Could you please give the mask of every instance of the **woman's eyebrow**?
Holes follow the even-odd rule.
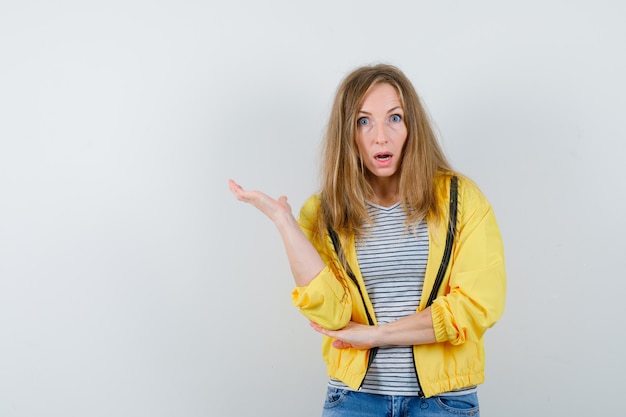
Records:
[[[397,106],[393,108],[388,110],[387,113],[390,113],[399,110],[403,110],[401,106]],[[366,111],[361,109],[358,113],[367,115],[371,115],[372,113]]]

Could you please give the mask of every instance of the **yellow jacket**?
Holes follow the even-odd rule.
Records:
[[[506,288],[503,246],[498,226],[491,205],[474,183],[466,178],[459,178],[457,231],[451,260],[438,294],[430,309],[437,343],[413,346],[417,374],[424,396],[428,397],[449,391],[483,383],[485,356],[482,336],[503,314]],[[320,206],[320,200],[318,194],[308,199],[301,209],[299,223],[303,231],[314,244],[327,266],[307,286],[295,288],[292,295],[293,304],[309,319],[328,329],[344,328],[350,320],[367,324],[367,318],[359,292],[338,261],[330,237],[326,237],[324,244],[316,244],[312,237],[313,226]],[[435,224],[429,223],[429,252],[421,301],[417,311],[423,310],[435,280],[444,251],[449,207],[449,190],[451,174],[439,174],[434,181],[444,219]],[[359,389],[367,370],[369,351],[354,349],[337,349],[332,346],[332,340],[324,335],[322,346],[322,352],[329,376],[341,380],[353,389]],[[361,287],[366,307],[376,321],[357,261],[354,236],[341,236],[341,243],[347,259]]]

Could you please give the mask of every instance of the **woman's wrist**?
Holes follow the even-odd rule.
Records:
[[[389,341],[391,333],[389,327],[389,323],[385,323],[387,324],[377,325],[373,327],[372,342],[372,347],[379,347],[386,346],[390,345]]]

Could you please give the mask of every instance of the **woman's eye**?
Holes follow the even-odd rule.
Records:
[[[390,117],[390,121],[394,123],[397,123],[402,121],[402,117],[400,115],[396,114]]]
[[[367,126],[369,123],[369,119],[365,117],[362,117],[357,120],[357,124],[360,126]]]

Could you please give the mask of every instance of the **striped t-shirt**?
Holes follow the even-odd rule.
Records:
[[[421,298],[429,246],[426,221],[422,221],[414,228],[406,229],[406,214],[400,202],[388,208],[368,203],[368,212],[374,223],[365,225],[363,237],[356,242],[357,258],[367,291],[373,305],[378,324],[385,324],[415,313]],[[362,392],[391,395],[418,395],[420,391],[416,374],[411,346],[380,347],[366,375],[361,388]],[[347,388],[341,381],[331,379],[330,385],[340,388]]]

